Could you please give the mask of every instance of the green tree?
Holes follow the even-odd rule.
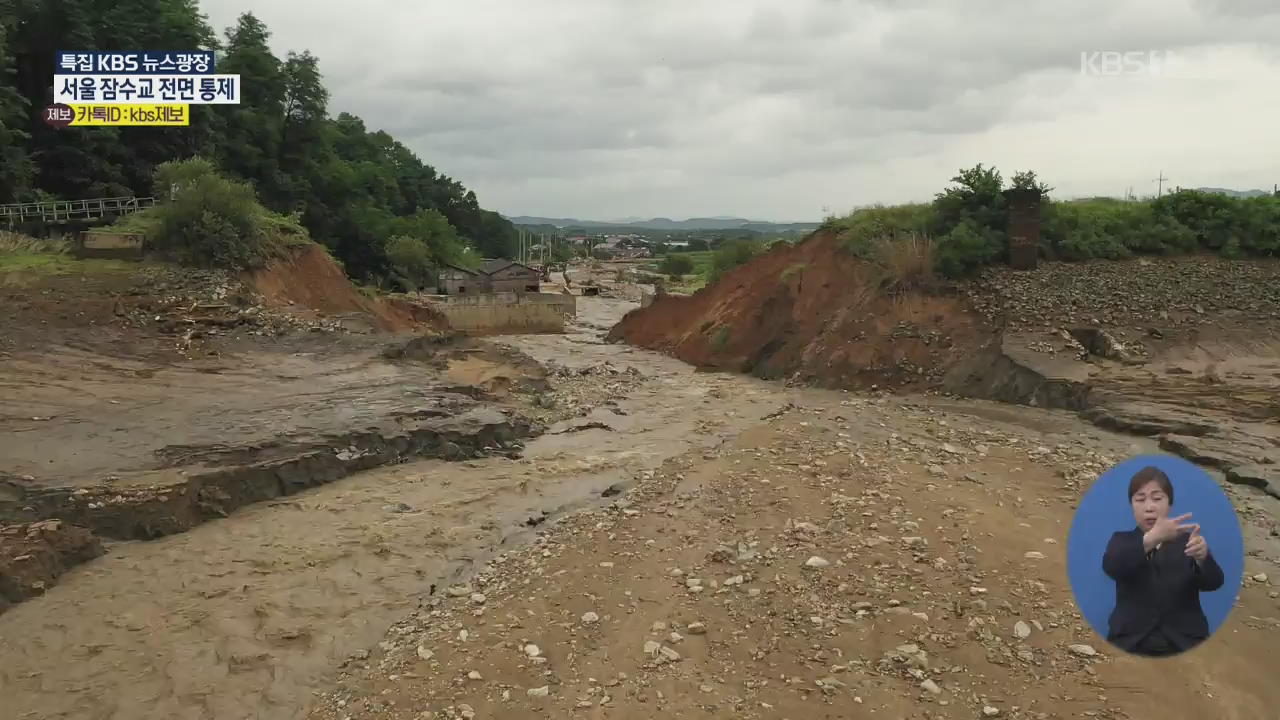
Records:
[[[1004,233],[1007,219],[1005,201],[1002,194],[1003,182],[999,172],[995,167],[987,168],[979,164],[972,168],[960,170],[952,180],[953,184],[937,194],[933,203],[933,226],[930,235],[945,235],[965,221],[982,228]]]
[[[250,12],[239,16],[236,26],[226,29],[225,54],[218,62],[219,72],[241,75],[241,103],[221,108],[221,136],[218,165],[238,177],[252,182],[266,202],[274,204],[281,196],[279,153],[284,121],[285,79],[281,63],[269,48],[270,33],[264,24]]]
[[[386,244],[386,254],[391,266],[391,276],[409,292],[417,291],[429,285],[434,285],[435,266],[430,250],[425,242],[419,238],[403,235],[395,235]]]
[[[157,191],[175,188],[172,199],[166,199],[156,207],[160,226],[152,241],[157,248],[169,251],[185,261],[203,265],[241,269],[257,267],[273,257],[278,247],[266,231],[263,221],[264,210],[259,204],[249,183],[221,177],[206,160],[196,159],[190,161],[166,163],[157,167],[155,182]]]
[[[1046,198],[1053,189],[1043,182],[1038,179],[1035,172],[1030,170],[1026,171],[1015,172],[1011,179],[1011,188],[1021,190],[1033,189],[1037,190],[1041,193],[1042,198]]]
[[[971,274],[982,266],[991,262],[1000,255],[1003,242],[1003,234],[966,217],[938,240],[934,249],[938,271],[949,277],[961,277]]]
[[[722,244],[713,252],[711,267],[708,279],[712,282],[717,282],[726,272],[746,263],[762,252],[763,246],[759,241],[752,239],[731,239]]]
[[[14,18],[14,13],[11,0],[3,0],[0,4],[0,203],[17,202],[30,192],[34,178],[34,169],[26,147],[31,135],[24,130],[30,109],[27,99],[18,92],[16,85],[17,71],[10,65],[7,38],[12,31],[2,18]]]
[[[694,263],[687,255],[679,254],[672,254],[664,257],[659,264],[658,269],[661,273],[669,276],[675,278],[692,273],[694,269]]]
[[[464,264],[467,260],[467,246],[458,236],[457,232],[441,212],[433,210],[420,210],[412,215],[396,219],[392,222],[391,231],[393,235],[413,237],[421,241],[428,249],[433,262],[438,263]]]

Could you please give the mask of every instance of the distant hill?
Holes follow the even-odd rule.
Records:
[[[724,216],[678,220],[666,218],[655,218],[625,222],[618,221],[612,222],[604,221],[582,220],[574,218],[552,218],[533,216],[503,216],[516,225],[553,225],[557,227],[605,228],[686,231],[709,230],[727,230],[740,229],[766,233],[808,232],[817,229],[820,223],[776,223],[768,221],[755,221],[744,218]]]
[[[1222,188],[1200,187],[1195,189],[1204,192],[1217,193],[1239,198],[1245,198],[1271,195],[1271,191],[1259,190],[1257,189],[1240,191]]]

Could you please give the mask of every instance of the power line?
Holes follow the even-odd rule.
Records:
[[[1158,183],[1158,198],[1162,196],[1163,182],[1171,179],[1163,176],[1163,171],[1161,170],[1157,179]]]

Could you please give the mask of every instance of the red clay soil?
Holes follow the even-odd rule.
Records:
[[[984,346],[994,335],[963,297],[911,291],[894,296],[883,292],[876,268],[842,250],[832,233],[819,232],[795,246],[779,247],[726,274],[721,281],[690,296],[659,296],[650,306],[630,312],[611,332],[609,338],[670,354],[700,367],[746,372],[768,378],[793,377],[804,382],[834,387],[881,386],[917,388],[934,384],[954,363]]]
[[[370,316],[380,330],[395,332],[414,330],[425,326],[437,329],[447,328],[447,323],[441,315],[425,307],[405,301],[374,299],[361,294],[350,281],[341,267],[318,245],[312,244],[291,250],[290,257],[276,262],[264,269],[249,273],[247,281],[270,304],[288,308],[295,313],[308,310],[325,315],[360,313]]]

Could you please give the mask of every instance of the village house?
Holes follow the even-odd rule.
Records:
[[[459,266],[446,264],[440,270],[437,285],[437,292],[441,294],[454,295],[483,292],[483,281],[477,271]]]
[[[488,279],[489,292],[539,292],[541,279],[538,270],[525,264],[506,259],[486,260],[481,266],[480,270]]]
[[[540,274],[536,269],[517,261],[506,259],[491,259],[483,262],[479,268],[472,269],[446,263],[440,271],[436,290],[441,294],[454,295],[503,292],[538,292],[540,288]]]

